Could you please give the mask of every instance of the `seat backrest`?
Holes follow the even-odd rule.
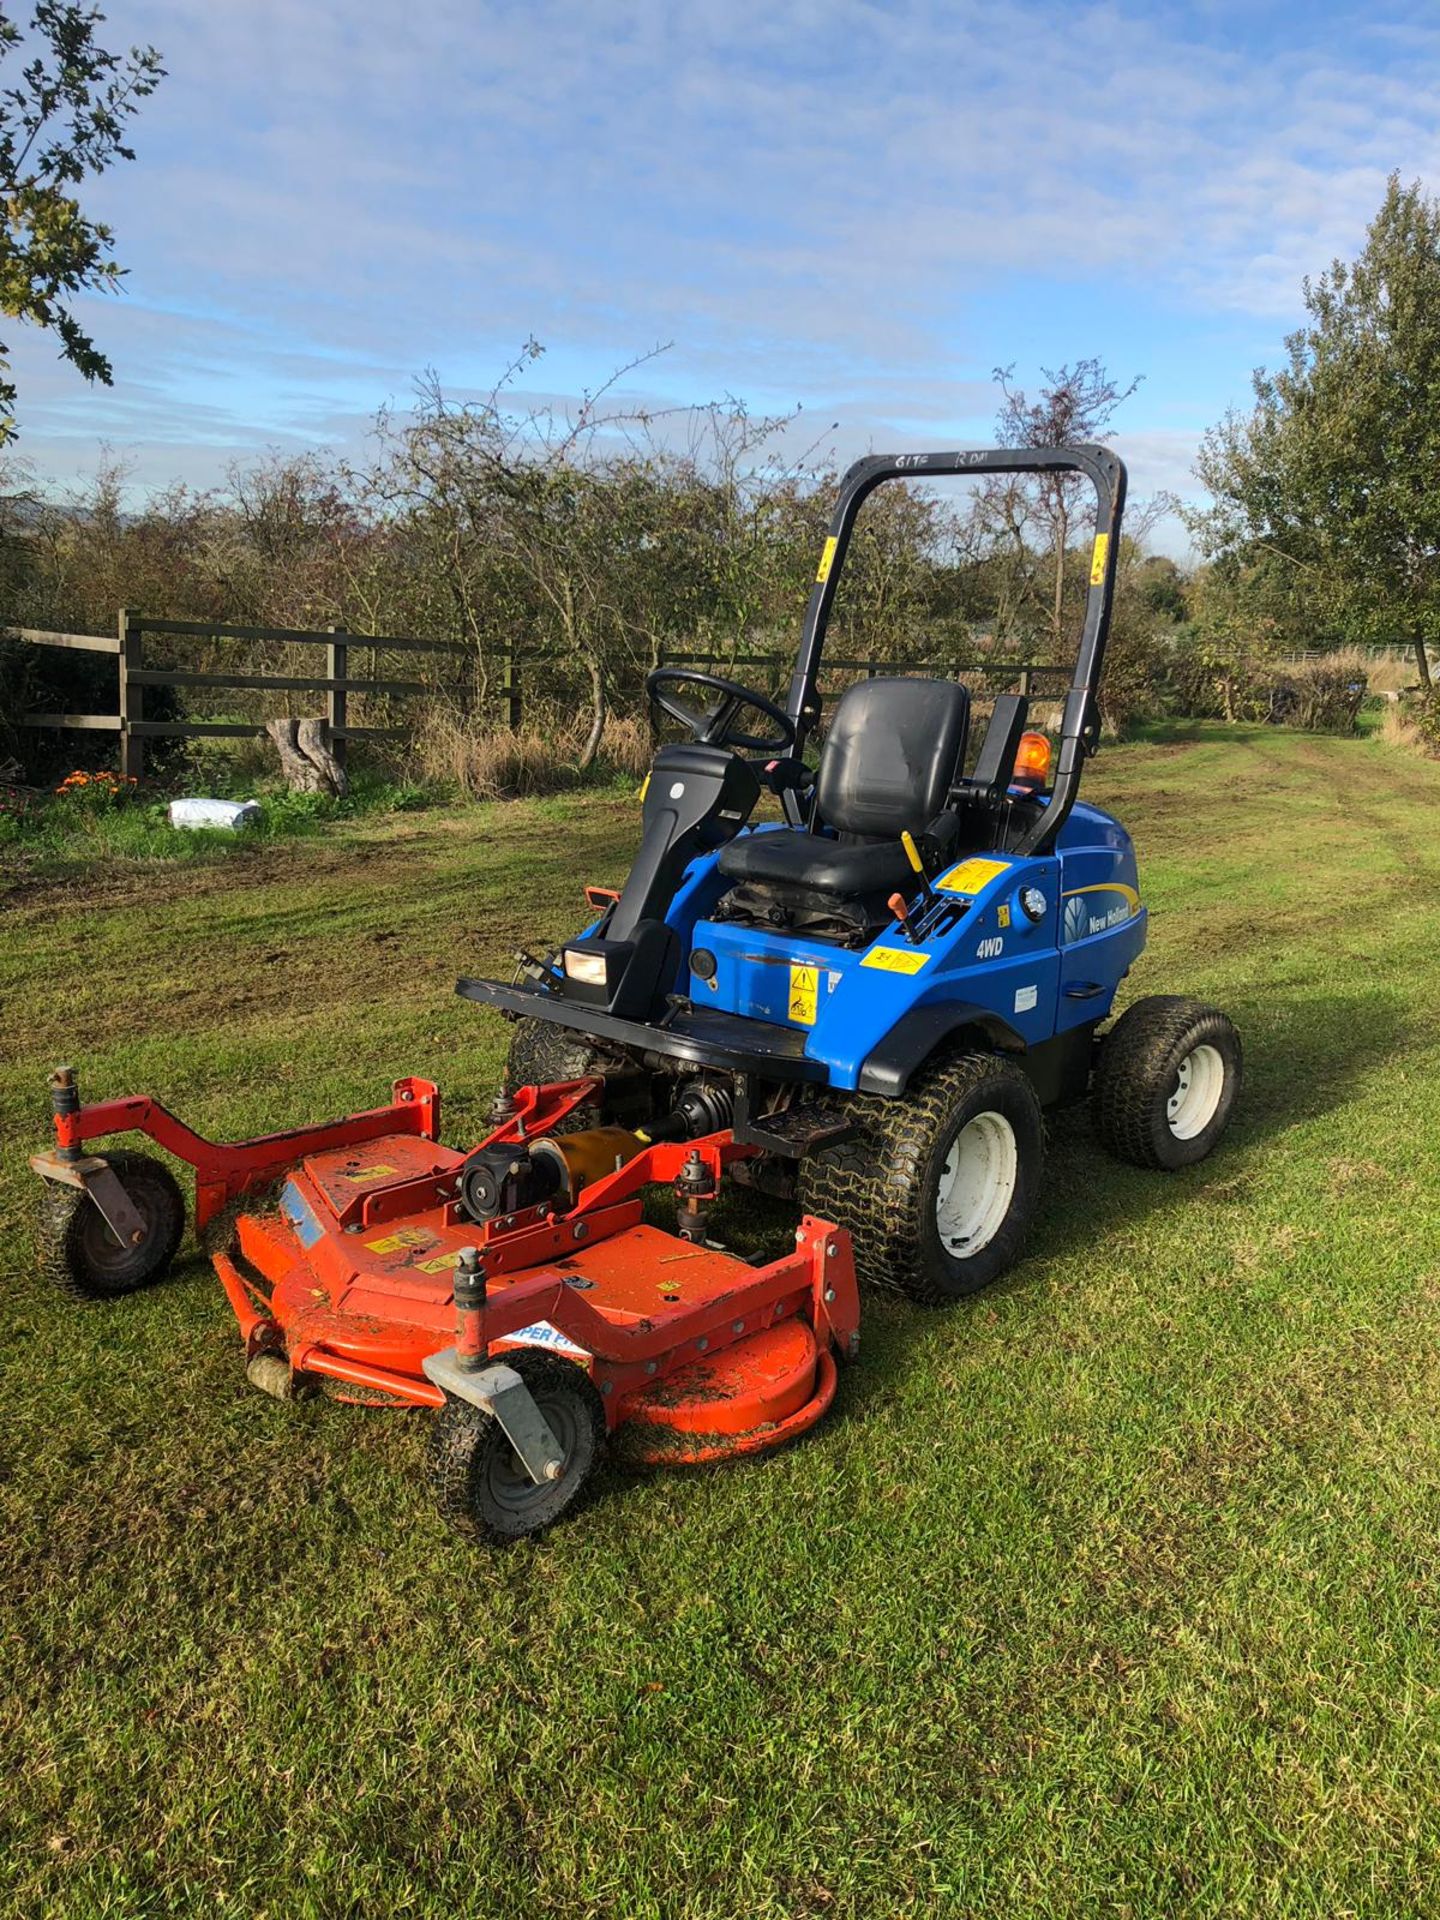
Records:
[[[852,684],[838,702],[820,757],[815,801],[820,819],[840,832],[897,838],[903,830],[918,833],[944,808],[949,790],[958,774],[966,745],[970,702],[967,690],[955,682],[915,678],[879,678]]]

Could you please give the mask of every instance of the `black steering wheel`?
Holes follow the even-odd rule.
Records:
[[[661,711],[684,726],[700,744],[740,748],[751,752],[784,755],[795,745],[796,724],[778,705],[757,692],[709,672],[680,667],[659,667],[646,676],[646,695]],[[747,706],[775,723],[778,735],[764,738],[736,731],[733,722]],[[668,690],[675,683],[698,686],[721,696],[712,708],[695,707]]]

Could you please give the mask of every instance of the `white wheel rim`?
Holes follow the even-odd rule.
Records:
[[[944,1249],[954,1259],[974,1257],[995,1238],[1009,1212],[1018,1178],[1019,1155],[1014,1131],[1006,1117],[996,1112],[985,1112],[974,1117],[961,1129],[949,1146],[938,1182],[935,1206],[937,1230]]]
[[[1173,1089],[1166,1107],[1167,1122],[1174,1137],[1181,1140],[1193,1139],[1209,1125],[1219,1106],[1225,1083],[1225,1067],[1223,1057],[1215,1047],[1204,1043],[1187,1054],[1180,1064]]]

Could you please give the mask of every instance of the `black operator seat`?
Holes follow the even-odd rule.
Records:
[[[943,812],[961,767],[967,741],[970,703],[967,690],[955,682],[920,678],[877,678],[852,685],[839,700],[820,758],[815,787],[815,823],[836,830],[838,839],[804,829],[744,832],[720,850],[719,873],[732,881],[795,887],[850,898],[906,889],[914,875],[899,835],[919,835]]]

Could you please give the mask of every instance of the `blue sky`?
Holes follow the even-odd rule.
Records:
[[[531,333],[547,347],[522,392],[574,396],[656,343],[674,343],[627,384],[635,399],[672,404],[739,394],[758,412],[803,406],[805,441],[821,430],[842,459],[865,450],[988,442],[999,363],[1032,384],[1040,367],[1090,354],[1145,382],[1116,423],[1139,491],[1190,490],[1194,445],[1298,320],[1300,278],[1357,247],[1391,170],[1432,183],[1440,172],[1440,10],[1416,3],[1058,5],[1045,0],[657,4],[603,0],[108,0],[110,42],[152,40],[171,72],[136,127],[137,157],[93,193],[131,271],[123,296],[83,302],[83,315],[117,369],[114,390],[88,389],[37,335],[10,334],[21,397],[22,452],[44,477],[67,482],[93,467],[101,440],[132,461],[136,484],[218,483],[228,462],[268,449],[357,447],[378,404],[406,405],[416,374],[432,366],[455,393],[482,392]]]

